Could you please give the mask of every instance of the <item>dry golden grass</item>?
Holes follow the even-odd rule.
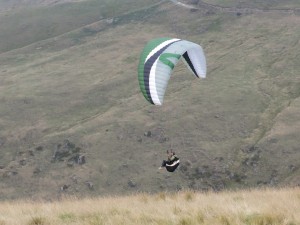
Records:
[[[142,193],[130,196],[116,197],[102,197],[91,199],[66,199],[54,202],[38,202],[24,201],[4,202],[0,203],[0,225],[15,225],[19,224],[32,225],[43,225],[50,224],[54,225],[65,224],[76,224],[85,225],[108,224],[115,225],[119,224],[138,225],[148,224],[165,225],[167,224],[186,225],[202,224],[227,225],[295,225],[300,224],[300,188],[289,188],[285,189],[248,190],[233,192],[228,191],[217,193],[200,193],[188,191],[184,191],[176,193],[160,193],[152,195]]]

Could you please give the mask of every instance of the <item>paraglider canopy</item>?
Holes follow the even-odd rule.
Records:
[[[179,59],[182,59],[193,74],[197,77],[206,78],[206,59],[202,47],[195,43],[189,41],[173,38],[157,38],[159,39],[154,39],[148,42],[141,53],[138,69],[138,78],[141,91],[148,102],[155,105],[162,105],[164,96],[169,79],[172,72]]]

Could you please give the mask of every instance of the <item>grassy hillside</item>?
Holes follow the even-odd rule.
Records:
[[[85,1],[63,2],[59,4],[50,4],[52,1],[47,4],[45,2],[29,4],[31,2],[21,5],[24,7],[19,7],[15,10],[11,10],[0,13],[0,40],[4,40],[0,42],[0,53],[25,46],[32,43],[59,35],[83,26],[100,20],[109,18],[150,5],[158,2],[158,0],[147,0],[143,1],[127,0],[122,1],[112,0],[83,0]]]
[[[269,9],[283,9],[296,8],[300,8],[300,4],[298,0],[291,0],[281,1],[266,0],[250,1],[246,1],[226,0],[205,0],[202,2],[205,2],[211,4],[218,5],[226,7],[248,7],[252,8]]]
[[[300,168],[299,161],[300,156],[298,135],[300,127],[299,118],[299,107],[300,83],[299,78],[300,16],[279,11],[255,12],[239,15],[235,13],[206,9],[192,10],[177,6],[168,1],[144,8],[143,9],[125,13],[110,20],[101,20],[68,32],[66,23],[61,23],[63,34],[36,42],[34,34],[28,39],[32,44],[0,54],[1,69],[0,78],[0,198],[15,198],[27,196],[51,199],[67,194],[79,196],[93,196],[101,194],[116,194],[138,192],[156,192],[189,188],[199,190],[245,187],[261,185],[299,185]],[[170,81],[163,106],[157,107],[147,104],[140,92],[137,80],[137,66],[140,52],[149,39],[163,36],[176,37],[193,41],[202,45],[207,56],[208,74],[206,80],[195,80],[182,63],[177,65]],[[166,152],[171,146],[181,158],[181,167],[172,175],[157,170]],[[86,163],[79,166],[77,158],[84,155]],[[74,11],[81,9],[78,5],[74,3]]]
[[[261,190],[254,190],[233,192],[207,193],[200,193],[189,191],[184,191],[172,194],[163,192],[154,195],[144,194],[136,194],[128,196],[118,197],[101,197],[90,199],[65,199],[55,202],[36,202],[26,201],[4,202],[0,203],[0,223],[4,225],[22,224],[33,225],[37,224],[41,225],[78,224],[83,225],[106,224],[124,224],[131,225],[135,224],[140,225],[148,224],[163,225],[169,224],[188,225],[205,225],[209,224],[222,225],[226,224],[237,225],[265,225],[269,224],[276,225],[295,225],[300,223],[300,201],[299,197],[300,191],[299,189]]]

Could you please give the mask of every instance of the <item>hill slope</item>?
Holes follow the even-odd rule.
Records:
[[[299,49],[300,19],[297,15],[279,11],[238,13],[200,7],[197,11],[184,8],[167,1],[159,3],[148,1],[155,5],[109,19],[104,19],[48,39],[28,42],[32,44],[0,54],[0,105],[0,198],[14,198],[28,196],[48,198],[59,197],[63,194],[88,195],[129,193],[139,191],[154,192],[186,188],[201,189],[217,189],[266,185],[298,184],[300,173],[299,160],[300,156],[298,135],[300,127],[299,118]],[[195,80],[182,63],[177,65],[167,90],[164,106],[156,107],[147,104],[139,90],[136,70],[140,52],[149,39],[162,36],[176,37],[193,41],[202,45],[206,53],[208,65],[208,77],[204,80]],[[181,158],[182,162],[180,169],[172,175],[156,171],[167,150],[171,146]]]

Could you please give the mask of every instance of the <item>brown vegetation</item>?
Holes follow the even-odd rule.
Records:
[[[207,225],[211,224],[218,225],[296,225],[300,223],[300,188],[294,188],[292,189],[279,189],[247,190],[235,192],[231,191],[216,193],[211,192],[205,193],[201,193],[189,191],[184,191],[176,193],[167,193],[163,192],[153,195],[143,193],[130,196],[116,197],[101,197],[90,199],[65,199],[55,202],[38,202],[24,201],[4,202],[0,203],[0,225],[15,225],[19,224],[32,225],[59,225],[63,224],[82,225],[104,225],[109,224],[144,225],[148,224],[163,225],[169,224],[184,225]]]

